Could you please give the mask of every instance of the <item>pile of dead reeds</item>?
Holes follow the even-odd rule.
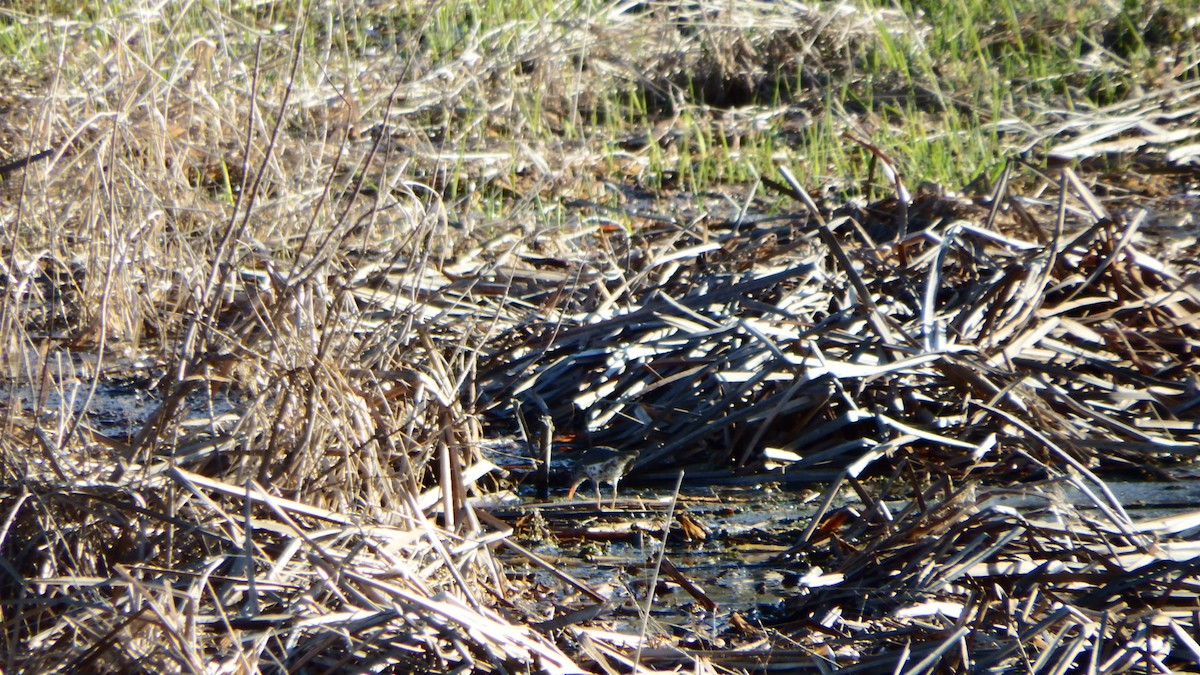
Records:
[[[779,566],[800,576],[802,588],[765,615],[771,629],[749,630],[744,651],[653,652],[649,660],[664,666],[705,659],[736,668],[779,666],[920,672],[937,669],[1003,672],[1092,667],[1101,673],[1200,662],[1194,629],[1197,515],[1132,521],[1098,474],[1159,477],[1162,467],[1196,456],[1200,297],[1188,270],[1159,256],[1171,250],[1161,231],[1142,236],[1151,215],[1147,210],[1111,211],[1072,169],[1042,179],[1036,199],[1009,191],[1009,174],[987,194],[972,200],[929,192],[824,212],[793,182],[775,184],[809,206],[793,217],[729,223],[647,222],[643,229],[596,228],[595,245],[626,265],[579,269],[594,283],[581,294],[520,281],[538,270],[506,271],[511,292],[526,317],[500,336],[484,377],[496,405],[523,400],[551,411],[559,429],[572,428],[596,442],[643,448],[641,466],[685,468],[698,484],[731,480],[743,467],[759,473],[759,480],[829,481],[821,507]],[[835,494],[850,487],[862,498],[862,509],[830,510]]]
[[[979,203],[927,193],[901,209],[895,199],[863,212],[806,213],[723,229],[660,225],[633,232],[596,232],[629,265],[563,307],[552,288],[522,295],[519,281],[508,286],[529,317],[501,336],[486,375],[497,403],[521,396],[545,402],[564,428],[573,424],[596,442],[644,447],[642,463],[731,469],[767,460],[788,463],[787,474],[855,466],[861,473],[873,459],[901,454],[928,474],[975,472],[984,456],[996,476],[1017,469],[1022,476],[1029,458],[1053,466],[1144,467],[1150,458],[1193,455],[1198,430],[1193,418],[1197,294],[1172,266],[1148,253],[1135,236],[1148,213],[1111,214],[1074,174],[1066,169],[1044,194],[1058,204],[1045,210],[1001,189]],[[867,233],[890,230],[882,243]],[[1049,217],[1038,223],[1035,209]]]

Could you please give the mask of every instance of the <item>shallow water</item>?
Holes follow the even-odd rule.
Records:
[[[719,643],[735,612],[752,623],[806,586],[822,584],[822,571],[782,557],[800,539],[822,499],[812,490],[792,491],[769,484],[755,487],[684,491],[678,500],[664,556],[717,607],[710,610],[660,569],[657,578],[650,622],[652,634]],[[540,535],[518,524],[516,538],[552,564],[617,603],[602,619],[614,630],[636,634],[641,620],[637,605],[644,608],[672,497],[665,490],[623,489],[616,508],[597,509],[592,499],[532,501],[495,512],[510,523],[532,518],[539,520]],[[1112,482],[1106,485],[1135,523],[1190,513],[1200,501],[1200,481],[1183,480],[1173,483]],[[1040,489],[988,491],[978,508],[1002,507],[1022,511],[1043,511],[1055,500],[1076,505],[1086,515],[1097,510],[1080,490],[1068,487],[1045,488],[1053,497],[1038,493]],[[566,591],[553,574],[526,564],[519,555],[504,553],[503,557],[515,571],[524,570],[554,604],[564,611],[593,603],[592,599]],[[852,517],[862,506],[856,494],[848,488],[840,490],[828,509],[830,513],[842,510]],[[679,514],[684,514],[706,531],[703,539],[686,540],[679,525]],[[1188,538],[1200,535],[1199,517],[1184,521],[1176,536]],[[897,502],[887,504],[895,513],[905,505]]]

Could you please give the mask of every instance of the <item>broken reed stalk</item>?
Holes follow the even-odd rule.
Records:
[[[842,270],[853,285],[866,309],[871,324],[877,335],[885,346],[896,344],[888,323],[882,317],[870,291],[865,284],[847,255],[842,245],[833,234],[817,206],[787,166],[779,163],[777,169],[786,182],[791,191],[791,195],[805,206],[813,220],[822,240],[834,256]]]
[[[666,513],[663,535],[647,589],[647,595],[644,608],[640,608],[641,620],[638,633],[637,648],[633,657],[634,673],[639,667],[650,615],[656,592],[657,582],[664,560],[674,512],[682,486],[685,472],[682,470],[678,472],[676,483],[672,492],[672,498]]]

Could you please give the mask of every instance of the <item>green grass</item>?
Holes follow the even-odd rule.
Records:
[[[622,35],[623,26],[605,27],[613,37],[609,43],[577,44],[582,22],[599,23],[599,6],[540,2],[445,2],[391,21],[396,44],[422,46],[404,54],[414,74],[452,67],[468,56],[480,65],[480,81],[462,88],[457,113],[447,122],[417,119],[418,125],[437,126],[441,136],[473,149],[491,141],[586,142],[600,154],[610,140],[670,123],[680,141],[664,155],[649,150],[648,173],[674,172],[684,189],[698,193],[747,180],[754,174],[771,173],[780,156],[805,160],[797,166],[802,179],[854,174],[864,164],[860,148],[841,139],[842,131],[864,129],[913,182],[925,180],[951,187],[962,185],[981,170],[1001,164],[1014,141],[996,132],[993,121],[1039,113],[1046,108],[1068,110],[1109,105],[1129,95],[1133,82],[1145,79],[1153,60],[1140,31],[1159,13],[1169,15],[1158,24],[1179,25],[1183,3],[1156,11],[1130,2],[1116,15],[1101,6],[1057,7],[1021,0],[994,3],[960,0],[950,3],[904,2],[897,6],[904,13],[880,15],[874,35],[861,36],[814,66],[845,78],[833,86],[834,96],[796,85],[795,64],[783,59],[727,65],[722,49],[739,40],[761,46],[772,37],[749,29],[713,29],[692,42],[693,54],[671,72],[653,72],[662,55],[645,35]],[[720,73],[730,82],[745,80],[772,94],[735,102],[731,110],[823,106],[810,122],[819,129],[798,135],[783,127],[780,116],[750,128],[716,129],[724,115]],[[649,83],[656,89],[676,88],[684,109],[650,99]],[[371,21],[349,14],[333,25],[349,29],[378,23],[387,13],[374,9]],[[728,139],[737,137],[739,146],[755,149],[732,160]],[[341,37],[339,44],[370,44],[362,34]],[[510,97],[510,105],[496,106],[499,97]],[[1159,41],[1179,37],[1157,33]]]
[[[892,159],[910,185],[925,181],[953,189],[1001,166],[1013,149],[1031,140],[1000,123],[1017,118],[1035,125],[1056,112],[1084,111],[1121,102],[1141,89],[1197,78],[1197,30],[1187,27],[1191,2],[1054,5],[1028,0],[874,0],[853,17],[833,18],[820,34],[817,21],[749,20],[727,8],[699,19],[664,6],[611,18],[612,4],[597,2],[454,0],[425,3],[350,3],[335,6],[294,4],[206,0],[182,6],[168,5],[158,17],[139,4],[35,2],[24,11],[0,13],[0,53],[13,56],[10,66],[35,78],[59,67],[68,77],[85,72],[117,49],[146,63],[166,82],[186,83],[200,41],[213,44],[211,92],[246,90],[256,57],[264,65],[258,75],[259,113],[270,126],[282,98],[294,44],[302,50],[286,132],[298,142],[326,141],[346,128],[316,124],[322,101],[347,108],[356,130],[390,128],[411,152],[406,175],[437,189],[459,217],[501,218],[533,197],[570,199],[595,193],[589,181],[605,179],[692,193],[739,190],[784,161],[810,186],[858,184],[871,157],[845,133],[870,142]],[[532,178],[522,153],[540,154],[552,175]],[[623,139],[641,136],[667,139],[671,142],[626,150]],[[515,158],[502,168],[471,157],[507,152]],[[226,127],[244,129],[247,109],[231,110]],[[211,194],[230,207],[232,192],[227,185]],[[112,98],[96,103],[101,111],[119,102]],[[67,46],[82,38],[88,49]],[[238,162],[235,152],[220,161]]]

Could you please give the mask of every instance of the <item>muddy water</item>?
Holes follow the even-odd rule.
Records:
[[[0,406],[10,406],[30,415],[36,415],[44,423],[51,421],[61,429],[70,428],[75,420],[83,420],[91,430],[113,440],[127,440],[139,431],[161,404],[161,392],[157,390],[158,382],[167,374],[164,367],[147,356],[132,358],[111,357],[102,364],[97,354],[77,351],[54,351],[44,358],[35,351],[28,351],[16,377],[10,378],[0,389]],[[187,399],[184,428],[203,426],[210,429],[233,420],[246,403],[226,388],[215,393],[199,389]]]
[[[712,608],[659,569],[649,625],[652,633],[677,639],[683,636],[705,646],[718,643],[734,612],[752,623],[775,607],[782,599],[797,593],[799,584],[819,583],[821,571],[780,559],[800,539],[822,499],[813,490],[790,490],[768,484],[752,487],[685,491],[677,501],[664,553],[666,558],[717,607]],[[601,616],[613,630],[636,633],[641,620],[638,607],[644,607],[672,501],[666,491],[624,489],[616,507],[597,509],[593,499],[535,501],[526,496],[522,503],[495,512],[516,527],[516,539],[559,569],[613,601],[613,607]],[[1174,483],[1108,483],[1108,487],[1135,522],[1174,516],[1194,510],[1200,502],[1200,480],[1184,480]],[[513,570],[548,597],[559,615],[595,603],[591,598],[573,592],[551,573],[534,566],[515,553],[503,555]],[[1021,510],[1045,509],[1049,499],[1035,492],[991,491],[980,507],[999,506]],[[845,488],[835,496],[828,512],[860,513],[863,506],[853,491]],[[1078,506],[1086,514],[1092,508],[1086,496],[1071,488],[1062,488],[1054,498]],[[1196,525],[1178,533],[1184,537],[1200,535],[1200,517]],[[896,503],[888,505],[897,513],[904,505]],[[681,515],[692,524],[681,527]]]

